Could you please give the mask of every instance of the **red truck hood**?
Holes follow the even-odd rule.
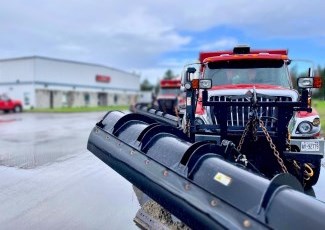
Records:
[[[255,87],[257,93],[263,94],[271,96],[282,96],[291,97],[293,101],[297,101],[298,99],[298,92],[295,90],[274,85],[260,84],[238,84],[234,85],[230,84],[232,85],[226,85],[214,86],[210,89],[208,91],[208,97],[213,96],[224,96],[245,95],[248,91],[252,91]],[[204,109],[202,106],[201,102],[197,103],[197,108],[196,113],[201,115],[204,114]]]
[[[229,85],[225,85],[213,86],[210,90],[230,89],[251,89],[255,86],[256,89],[277,89],[286,90],[288,89],[280,86],[264,84],[240,84],[232,85],[234,84],[230,84]]]
[[[255,87],[256,92],[258,93],[267,95],[272,96],[282,96],[291,97],[293,101],[297,101],[299,96],[297,91],[293,89],[281,87],[281,86],[262,84],[238,84],[234,85],[226,85],[214,86],[210,89],[208,91],[209,98],[211,96],[222,96],[245,95],[248,91],[252,92]]]

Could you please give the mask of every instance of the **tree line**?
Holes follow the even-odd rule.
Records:
[[[141,91],[153,91],[158,92],[159,88],[159,84],[153,85],[155,84],[149,83],[151,82],[147,79],[145,79],[141,82],[140,87]],[[177,77],[178,76],[174,74],[172,70],[168,69],[165,73],[163,77],[163,79],[169,80]]]

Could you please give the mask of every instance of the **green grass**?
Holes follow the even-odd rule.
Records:
[[[321,100],[312,100],[312,107],[318,111],[322,125],[322,133],[325,134],[325,101]]]
[[[87,112],[94,112],[103,111],[120,110],[120,111],[129,109],[129,106],[127,105],[119,106],[121,105],[114,105],[110,106],[106,106],[90,107],[70,107],[52,108],[54,109],[46,108],[43,109],[39,108],[27,110],[24,112],[41,113],[68,113]]]

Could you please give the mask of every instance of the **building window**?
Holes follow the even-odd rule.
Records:
[[[117,94],[114,94],[114,104],[117,104],[118,98]]]
[[[74,92],[72,91],[68,91],[67,94],[67,103],[68,107],[73,107],[74,103]]]
[[[68,103],[67,102],[67,94],[68,93],[64,92],[62,94],[62,101],[61,102],[63,107],[67,107]]]
[[[30,93],[29,92],[25,92],[24,95],[24,104],[26,105],[30,105]]]
[[[90,97],[89,93],[85,93],[84,96],[84,101],[86,106],[88,106],[90,103]]]

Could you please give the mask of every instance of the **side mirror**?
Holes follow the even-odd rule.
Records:
[[[186,80],[187,82],[191,81],[191,74],[194,74],[196,72],[196,68],[192,67],[188,67],[186,71]]]
[[[184,75],[182,76],[181,83],[182,86],[185,86],[185,84],[191,82],[191,74],[194,74],[196,71],[197,70],[193,67],[188,67],[187,70],[186,70]]]
[[[308,77],[312,77],[313,73],[312,68],[308,68]]]
[[[322,81],[321,77],[299,77],[297,80],[297,84],[299,88],[303,89],[314,88],[321,88],[322,86]]]

